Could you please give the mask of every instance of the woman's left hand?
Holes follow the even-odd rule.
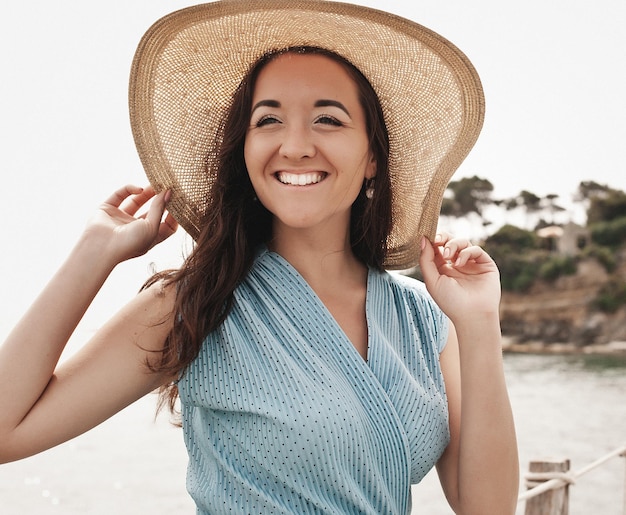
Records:
[[[474,245],[467,239],[454,238],[447,233],[437,234],[434,243],[423,238],[420,265],[425,284],[432,297],[456,326],[465,319],[498,312],[501,292],[499,271],[494,261],[481,247]]]
[[[450,442],[437,466],[442,486],[455,513],[511,514],[515,512],[519,479],[519,466],[513,416],[506,388],[502,358],[501,331],[499,320],[499,305],[501,293],[499,272],[494,261],[481,247],[474,245],[466,239],[454,238],[447,234],[439,234],[431,244],[424,238],[420,264],[425,283],[433,299],[450,319],[453,327],[449,333],[447,343],[440,355],[440,364],[445,383],[449,417]]]

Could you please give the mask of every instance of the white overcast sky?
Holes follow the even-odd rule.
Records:
[[[0,22],[2,66],[0,85],[0,136],[2,191],[0,210],[2,233],[0,262],[3,278],[0,336],[26,306],[63,259],[93,208],[113,190],[126,182],[145,184],[129,128],[127,109],[127,82],[130,63],[139,39],[152,22],[169,12],[192,4],[181,0],[111,0],[104,2],[72,0],[13,2],[5,2]],[[532,0],[522,1],[476,0],[368,0],[361,3],[413,19],[447,37],[467,54],[481,75],[487,99],[486,123],[478,144],[454,178],[475,175],[489,179],[495,185],[495,197],[507,197],[526,189],[542,196],[553,192],[568,199],[582,180],[594,180],[626,191],[626,29],[626,2],[622,0]],[[99,300],[101,309],[111,310],[135,290],[146,274],[147,263],[155,260],[157,268],[177,263],[184,240],[180,237],[152,256],[121,267]]]

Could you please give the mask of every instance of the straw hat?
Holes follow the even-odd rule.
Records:
[[[148,178],[157,191],[168,188],[173,192],[168,208],[183,228],[195,239],[199,234],[204,213],[211,207],[210,188],[213,178],[206,174],[206,163],[216,155],[212,143],[219,139],[220,122],[229,108],[232,95],[253,62],[270,50],[296,46],[314,46],[328,49],[345,57],[367,77],[379,96],[390,138],[389,169],[392,187],[392,231],[388,240],[389,254],[384,266],[390,269],[406,269],[416,265],[419,255],[421,235],[434,236],[443,195],[449,180],[476,141],[484,118],[484,99],[478,75],[464,54],[440,35],[409,20],[371,8],[325,0],[223,0],[176,11],[157,21],[142,38],[133,61],[130,82],[130,118],[137,149]]]

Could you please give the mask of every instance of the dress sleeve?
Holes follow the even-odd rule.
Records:
[[[422,311],[428,315],[425,318],[426,323],[430,322],[432,325],[431,330],[434,341],[439,353],[441,353],[445,347],[448,340],[450,320],[449,319],[429,294],[424,284],[418,281],[422,306]]]
[[[448,340],[450,322],[447,316],[436,303],[428,292],[424,283],[415,279],[408,277],[400,277],[399,282],[403,287],[405,298],[412,311],[423,337],[434,347],[441,353],[445,347]]]

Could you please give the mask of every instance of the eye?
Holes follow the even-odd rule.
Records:
[[[278,119],[275,116],[271,115],[264,115],[255,122],[254,125],[256,127],[261,127],[266,126],[271,124],[280,123]]]
[[[339,127],[343,126],[344,125],[341,121],[334,117],[330,115],[325,114],[318,116],[315,120],[315,122],[318,123]]]

